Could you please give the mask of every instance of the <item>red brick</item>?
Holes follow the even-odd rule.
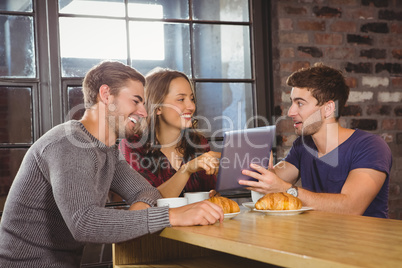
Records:
[[[282,48],[284,49],[280,49],[280,57],[283,58],[293,58],[295,57],[295,53],[293,48]]]
[[[402,87],[402,77],[395,77],[391,78],[392,87],[393,86],[398,87]]]
[[[279,37],[280,43],[285,43],[298,44],[302,44],[309,43],[308,34],[306,33],[279,33]]]
[[[283,72],[292,72],[292,63],[290,62],[281,62],[280,65],[280,71]]]
[[[402,130],[402,119],[397,119],[396,122],[396,129],[398,130]]]
[[[314,38],[316,44],[327,45],[341,45],[342,43],[342,35],[338,34],[324,34],[316,33]]]
[[[329,6],[357,6],[360,2],[360,0],[330,0],[329,2]]]
[[[293,62],[292,68],[292,72],[296,71],[302,68],[306,68],[310,67],[310,63],[305,61],[295,61],[297,62]]]
[[[396,207],[401,208],[402,206],[402,198],[398,199],[390,200],[388,202],[390,207]]]
[[[361,8],[359,7],[355,9],[353,8],[345,8],[343,11],[343,16],[341,17],[348,19],[374,19],[376,16],[376,11],[375,9],[365,8]]]
[[[402,32],[402,26],[401,24],[397,24],[393,23],[395,24],[391,24],[390,28],[390,32],[393,33],[401,34]]]
[[[316,47],[300,46],[298,48],[298,56],[301,57],[306,57],[310,58],[312,57],[317,58],[321,58],[323,55],[323,53],[321,49]]]
[[[373,45],[373,37],[372,37],[368,35],[349,34],[348,34],[346,36],[347,42],[348,44],[365,45]]]
[[[314,6],[312,10],[314,14],[318,17],[324,18],[328,18],[341,17],[342,12],[341,9],[342,8],[336,8],[327,6],[323,6],[319,7],[320,6]]]
[[[386,35],[381,38],[381,44],[385,47],[398,47],[398,48],[402,47],[402,38],[399,38],[399,36],[394,36],[396,35],[388,34],[390,35]]]
[[[362,109],[360,105],[345,105],[344,109],[342,111],[341,115],[344,116],[352,116],[356,117],[361,116],[362,112]]]
[[[330,27],[331,31],[338,32],[346,32],[351,33],[356,32],[357,27],[355,22],[347,21],[337,21],[330,25]]]
[[[325,56],[331,59],[347,59],[354,58],[356,57],[355,53],[355,48],[351,47],[337,47],[331,48],[333,47],[329,48],[326,48],[325,51]]]
[[[284,10],[286,14],[293,15],[306,15],[307,13],[307,9],[304,7],[298,7],[286,6],[282,8],[284,9],[282,10]]]
[[[346,77],[345,79],[346,83],[349,87],[350,88],[356,88],[357,86],[357,79],[354,77]]]
[[[396,184],[390,184],[389,187],[389,195],[392,196],[398,196],[401,192],[400,186]]]
[[[300,30],[313,31],[325,31],[326,26],[324,21],[319,22],[317,21],[299,21],[298,23],[298,27]]]
[[[293,30],[293,23],[292,19],[288,18],[280,18],[279,21],[279,30],[281,30],[288,31]]]
[[[281,86],[283,86],[288,87],[286,83],[288,78],[288,76],[283,76],[285,77],[281,77]],[[289,92],[285,92],[288,94],[290,94],[290,89]]]
[[[277,133],[293,133],[294,131],[293,121],[291,120],[278,120],[280,121],[276,122],[276,129]]]
[[[396,125],[396,121],[393,119],[384,119],[382,122],[382,130],[394,130]]]
[[[392,52],[393,57],[397,59],[402,59],[402,49],[393,49]]]
[[[281,71],[288,72],[293,72],[298,70],[302,68],[306,68],[310,67],[310,63],[309,62],[301,61],[296,61],[294,62],[286,62],[288,63],[283,62],[280,64],[281,68],[280,66]]]

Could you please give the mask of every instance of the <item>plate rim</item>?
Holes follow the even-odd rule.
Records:
[[[249,202],[243,202],[241,205],[251,210],[255,208],[255,203],[251,201]],[[253,204],[253,208],[251,208],[243,204]]]
[[[229,213],[224,214],[224,220],[228,220],[233,218],[236,217],[239,213],[240,215],[240,210],[239,212]]]
[[[309,207],[302,207],[301,209],[295,210],[259,210],[255,208],[254,207],[253,211],[267,213],[276,213],[280,214],[285,213],[290,213],[295,212],[293,213],[301,212],[299,213],[306,211],[313,210],[313,208]]]
[[[240,214],[240,210],[239,212],[227,213],[223,215],[225,216],[234,216]]]

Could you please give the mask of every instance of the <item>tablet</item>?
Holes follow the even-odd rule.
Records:
[[[242,189],[246,187],[237,183],[240,180],[256,180],[253,178],[242,174],[242,170],[246,169],[251,170],[250,165],[252,163],[268,168],[270,153],[275,140],[276,126],[268,126],[264,127],[260,127],[233,131],[224,132],[224,136],[222,148],[222,153],[217,178],[216,191],[218,191]]]

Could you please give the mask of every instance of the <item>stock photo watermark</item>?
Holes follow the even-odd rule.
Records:
[[[197,131],[201,133],[210,133],[210,147],[220,150],[227,147],[241,147],[244,141],[248,147],[259,148],[269,147],[268,143],[258,144],[253,144],[247,136],[247,131],[243,131],[244,139],[231,139],[224,142],[216,137],[222,137],[226,131],[240,131],[248,129],[250,125],[253,126],[257,121],[263,126],[277,125],[283,120],[288,120],[289,116],[281,116],[277,118],[271,123],[267,118],[258,115],[248,118],[242,127],[237,115],[237,120],[225,115],[216,116],[211,119],[201,115],[196,115],[190,119],[194,122],[202,123],[203,128],[183,128],[178,138],[170,144],[164,146],[170,146],[178,143],[180,140],[185,139],[193,148],[202,149],[206,145],[196,144],[190,137],[191,131]],[[127,126],[129,120],[126,115],[116,114],[116,105],[108,107],[110,114],[108,117],[109,127],[108,131],[113,132],[121,139],[125,138],[130,139],[126,134],[141,133],[146,133],[154,131],[156,117],[152,116],[153,112],[149,113],[149,118],[139,118],[137,125],[137,130],[131,129],[128,133]],[[310,126],[304,126],[300,133],[294,132],[302,138],[303,145],[309,153],[327,164],[335,167],[339,164],[337,150],[333,152],[331,157],[318,157],[316,149],[308,145],[304,140],[304,130]],[[95,143],[91,144],[86,141],[82,141],[71,135],[73,130],[66,126],[65,130],[68,138],[73,146],[85,148],[98,146]],[[258,164],[263,162],[261,159],[250,159],[250,155],[246,154],[237,156],[236,162],[230,166],[254,163]],[[130,142],[130,147],[134,149],[143,147],[148,141],[148,135],[138,135],[139,139],[134,142]],[[66,117],[66,121],[71,120],[76,113],[86,108],[83,103],[72,108],[68,113]],[[162,106],[176,110],[180,116],[181,112],[176,106],[165,104],[151,105],[151,111],[153,111],[158,107]],[[229,167],[227,160],[222,158],[220,161],[220,167],[224,169],[224,164]],[[144,159],[142,165],[146,168],[148,162],[154,161],[150,159]],[[217,129],[212,128],[217,125],[225,125],[225,128]],[[161,165],[161,163],[152,163],[151,167]],[[235,130],[235,126],[241,126],[240,129]],[[314,119],[313,124],[319,119]],[[153,140],[155,135],[150,135]],[[317,114],[311,116],[317,118]],[[150,143],[156,144],[154,140]],[[241,107],[241,102],[237,105]],[[268,158],[270,152],[267,152]],[[330,123],[327,128],[331,127]]]

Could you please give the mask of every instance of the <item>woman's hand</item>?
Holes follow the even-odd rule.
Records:
[[[213,189],[214,190],[210,190],[209,193],[209,198],[216,196],[221,196],[220,193]]]
[[[191,174],[201,170],[205,170],[206,174],[209,175],[215,175],[218,173],[219,167],[219,160],[221,156],[221,153],[217,152],[209,151],[183,165],[181,169],[183,173],[187,172],[187,173]]]

